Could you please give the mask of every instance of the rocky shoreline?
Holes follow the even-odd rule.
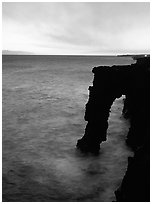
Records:
[[[112,104],[115,99],[125,95],[126,97],[124,104],[123,114],[130,122],[130,128],[126,139],[126,143],[134,152],[134,157],[128,158],[128,167],[120,188],[115,192],[116,196],[116,201],[121,202],[146,202],[150,201],[150,56],[140,57],[136,57],[136,63],[134,64],[123,66],[101,66],[93,68],[94,77],[93,86],[89,88],[90,93],[88,102],[86,105],[85,120],[88,122],[86,127],[84,136],[77,141],[77,148],[84,152],[91,152],[97,154],[99,153],[101,143],[107,140],[106,134],[108,126],[108,121],[110,109]]]

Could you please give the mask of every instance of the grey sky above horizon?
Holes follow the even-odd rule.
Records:
[[[37,2],[2,2],[2,32],[3,50],[21,51],[32,52],[36,54],[91,54],[95,55],[106,54],[129,54],[150,53],[150,2],[106,2],[87,2],[83,3],[77,2],[47,2],[43,3]]]

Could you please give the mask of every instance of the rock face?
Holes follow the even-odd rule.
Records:
[[[149,147],[145,145],[139,147],[139,149],[135,151],[135,154],[133,158],[131,157],[128,158],[128,166],[127,170],[120,187],[115,191],[116,199],[119,202],[149,202],[150,200],[150,161],[149,156],[150,152],[149,151]]]
[[[128,145],[133,149],[135,153],[134,157],[129,159],[127,172],[118,191],[116,191],[116,197],[117,201],[149,201],[149,165],[150,161],[149,157],[150,131],[150,57],[143,57],[137,59],[135,64],[124,66],[114,66],[110,67],[106,66],[101,66],[93,68],[94,77],[93,86],[88,88],[90,92],[89,96],[89,100],[86,105],[85,120],[88,121],[85,131],[85,135],[77,142],[77,148],[85,152],[89,152],[98,153],[100,149],[100,144],[107,139],[106,134],[108,126],[108,122],[109,112],[112,104],[115,99],[125,95],[126,97],[124,104],[123,114],[125,118],[129,118],[130,122],[130,127],[126,141],[127,145]]]

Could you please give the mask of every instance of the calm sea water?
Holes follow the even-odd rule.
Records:
[[[3,74],[2,79],[3,97],[2,95],[3,105],[3,201],[25,201],[29,202],[40,201],[111,201],[115,199],[114,195],[114,191],[120,183],[124,175],[127,163],[127,157],[131,154],[125,145],[124,141],[128,131],[128,124],[121,116],[121,110],[123,106],[121,98],[115,101],[112,107],[109,120],[108,141],[102,144],[101,152],[99,156],[95,157],[91,155],[83,155],[75,150],[76,141],[83,136],[86,123],[84,119],[85,105],[88,99],[88,87],[92,84],[93,78],[92,67],[100,65],[125,65],[133,63],[132,59],[128,57],[107,57],[85,56],[3,56],[2,61]]]

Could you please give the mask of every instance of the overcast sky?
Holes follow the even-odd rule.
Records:
[[[22,2],[12,3],[6,2],[2,4],[3,40],[3,50],[9,50],[28,51],[37,54],[98,54],[111,54],[140,53],[149,53],[150,47],[150,3],[146,2],[114,3],[107,2],[107,3],[102,2],[88,3],[73,2],[68,3],[64,2],[60,3],[54,2],[40,3]]]

